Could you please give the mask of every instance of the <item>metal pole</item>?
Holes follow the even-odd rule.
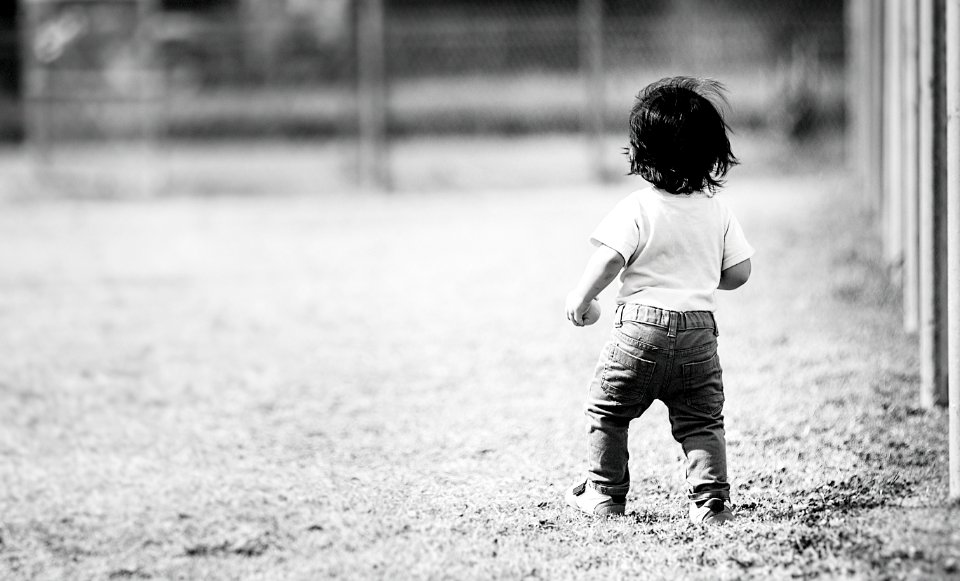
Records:
[[[139,167],[148,168],[140,172],[139,186],[143,195],[154,195],[158,192],[165,174],[161,166],[158,153],[158,143],[160,132],[160,92],[162,85],[157,78],[158,70],[155,37],[153,25],[160,11],[158,0],[138,0],[137,5],[138,13],[135,39],[138,67],[137,94],[141,133],[139,137],[142,147],[142,158]]]
[[[921,384],[920,401],[924,408],[947,404],[946,377],[946,293],[944,288],[946,263],[945,186],[945,142],[943,46],[944,0],[920,0],[920,47],[919,202],[919,361]]]
[[[877,33],[873,28],[873,13],[880,4],[866,0],[851,0],[852,6],[853,31],[856,35],[855,41],[856,61],[849,77],[847,89],[854,116],[851,120],[855,127],[855,143],[856,149],[853,153],[863,193],[863,208],[869,211],[876,210],[877,180],[873,173],[874,169],[873,160],[879,139],[876,134],[880,124],[874,118],[879,106],[879,92],[872,89],[874,82],[880,76],[874,67],[874,62],[877,57],[873,49],[874,37]]]
[[[949,396],[948,419],[949,429],[949,494],[952,499],[960,499],[960,0],[948,0],[946,10],[947,128],[947,224],[948,237],[947,250],[948,267],[947,271],[948,285],[948,388]]]
[[[881,215],[884,206],[883,165],[885,148],[884,143],[885,112],[884,89],[885,84],[884,55],[884,6],[882,2],[866,1],[869,19],[868,26],[869,45],[868,50],[869,82],[866,86],[869,94],[869,116],[866,123],[868,132],[867,145],[869,149],[867,188],[870,194],[869,207],[876,215]]]
[[[46,64],[40,61],[36,56],[35,46],[36,34],[48,10],[48,6],[34,1],[23,1],[20,6],[21,10],[19,26],[20,30],[22,78],[21,89],[23,97],[25,126],[25,139],[36,171],[46,170],[51,162],[51,112],[49,108],[50,101],[49,96],[50,74]]]
[[[903,256],[902,213],[903,208],[902,173],[902,112],[901,86],[903,79],[901,66],[902,38],[900,23],[901,13],[899,0],[887,0],[884,12],[885,30],[884,56],[885,150],[884,154],[885,165],[883,221],[885,225],[883,238],[884,244],[884,257],[891,277],[895,283],[900,280]]]
[[[919,86],[918,71],[918,8],[915,2],[902,2],[903,53],[903,81],[901,85],[903,104],[902,113],[903,133],[902,180],[903,202],[903,267],[902,271],[903,311],[903,327],[907,333],[916,333],[918,329],[919,303],[918,299],[919,281],[918,260],[919,256],[918,217],[918,90]]]
[[[847,0],[844,4],[845,45],[846,59],[845,107],[848,112],[845,136],[846,160],[865,196],[867,195],[864,185],[867,178],[866,143],[864,116],[867,110],[866,104],[869,100],[869,93],[861,90],[867,79],[864,24],[866,5],[863,0]]]
[[[357,89],[359,148],[359,182],[362,187],[374,189],[390,189],[389,161],[386,140],[387,105],[384,31],[384,0],[358,0],[357,76]]]
[[[584,130],[587,134],[591,169],[595,176],[601,180],[607,180],[604,159],[604,127],[606,95],[603,62],[603,0],[580,0],[579,7],[580,37],[579,42],[581,75],[584,83],[584,108],[583,112]]]
[[[872,210],[876,203],[876,178],[871,174],[874,170],[872,160],[878,139],[874,134],[880,125],[873,120],[879,97],[878,93],[870,89],[875,79],[874,60],[877,56],[873,51],[873,38],[876,33],[873,29],[873,13],[880,4],[866,0],[856,0],[854,13],[858,59],[856,63],[856,73],[850,77],[855,86],[847,86],[853,100],[854,106],[860,108],[856,114],[857,140],[855,153],[859,170],[864,199],[864,209]]]

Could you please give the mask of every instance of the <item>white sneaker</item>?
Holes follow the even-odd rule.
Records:
[[[591,516],[606,516],[623,515],[625,511],[625,496],[613,496],[604,494],[583,482],[568,490],[565,496],[567,504]]]
[[[690,503],[689,516],[691,521],[698,524],[721,524],[735,519],[734,515],[730,509],[726,507],[723,499],[714,498],[706,501],[699,507],[694,503]]]

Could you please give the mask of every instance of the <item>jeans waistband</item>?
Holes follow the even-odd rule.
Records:
[[[631,321],[649,324],[669,329],[683,330],[696,329],[713,329],[716,334],[717,328],[714,316],[711,311],[673,311],[645,305],[627,303],[619,305],[616,310],[615,319],[618,324],[624,321]]]

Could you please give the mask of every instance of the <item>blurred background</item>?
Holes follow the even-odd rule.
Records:
[[[39,191],[81,196],[309,192],[357,188],[391,190],[549,186],[623,179],[627,112],[634,96],[643,85],[667,75],[711,76],[728,85],[734,148],[747,172],[807,171],[842,164],[844,123],[844,2],[833,0],[11,0],[0,6],[0,163],[8,196]]]

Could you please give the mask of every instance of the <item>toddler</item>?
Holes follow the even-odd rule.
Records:
[[[730,167],[738,163],[731,150],[726,125],[718,106],[723,99],[723,87],[714,81],[675,76],[655,82],[640,92],[631,111],[628,155],[631,175],[639,175],[651,184],[622,199],[594,230],[590,241],[597,247],[578,283],[566,298],[566,316],[575,326],[582,326],[592,300],[618,275],[621,280],[612,334],[602,352],[591,383],[586,404],[588,446],[586,480],[566,492],[566,503],[590,515],[623,515],[630,482],[627,439],[630,420],[640,417],[656,398],[667,406],[673,436],[681,445],[685,456],[690,519],[698,523],[720,523],[732,519],[727,478],[723,409],[724,398],[715,319],[715,289],[732,290],[748,281],[753,251],[732,211],[715,195]]]

